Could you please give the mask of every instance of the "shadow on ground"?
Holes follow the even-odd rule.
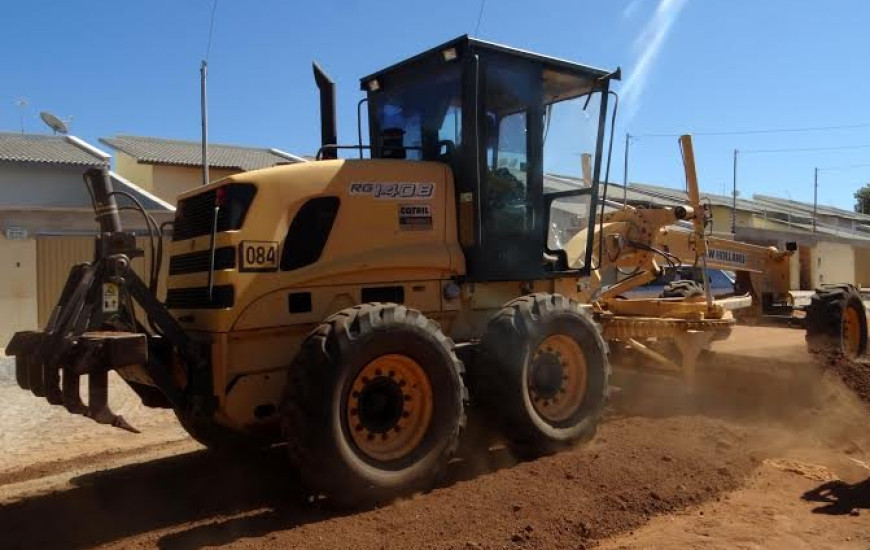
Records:
[[[265,456],[251,457],[236,461],[218,457],[202,451],[106,470],[73,478],[71,488],[27,498],[0,507],[0,548],[84,548],[118,540],[128,536],[185,523],[275,506],[295,508],[291,513],[281,515],[286,527],[319,518],[317,511],[293,504],[301,499],[287,493],[295,484],[280,464],[283,453],[267,452]]]
[[[330,511],[325,502],[311,499],[302,492],[288,465],[284,448],[276,447],[251,456],[233,459],[201,451],[101,471],[73,478],[71,488],[35,496],[0,506],[0,548],[86,548],[113,542],[144,533],[166,530],[155,542],[162,549],[184,549],[226,544],[241,538],[256,537],[337,516],[340,512]],[[515,464],[515,460],[502,448],[495,448],[452,463],[443,485],[448,485]]]
[[[812,502],[819,502],[825,504],[813,509],[814,513],[833,515],[859,515],[861,509],[870,509],[870,478],[854,484],[850,484],[840,480],[831,481],[824,483],[818,487],[807,492],[803,495],[803,499]]]

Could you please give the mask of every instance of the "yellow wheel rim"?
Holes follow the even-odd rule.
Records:
[[[530,398],[535,411],[548,422],[558,423],[569,419],[577,413],[583,402],[586,390],[588,373],[585,355],[575,339],[566,335],[552,335],[543,340],[533,353],[527,377]]]
[[[414,360],[404,355],[388,354],[377,358],[369,363],[356,375],[346,400],[349,432],[356,447],[366,456],[376,461],[391,461],[403,458],[416,449],[425,435],[431,422],[433,407],[433,395],[429,379],[422,367]]]
[[[847,307],[844,312],[842,333],[843,337],[843,348],[844,352],[847,356],[854,357],[858,355],[860,347],[861,337],[861,325],[859,312],[853,307]]]

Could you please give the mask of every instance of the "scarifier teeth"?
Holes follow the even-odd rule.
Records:
[[[121,415],[117,415],[112,425],[112,426],[128,431],[132,433],[142,433],[138,429],[134,427],[125,420]]]

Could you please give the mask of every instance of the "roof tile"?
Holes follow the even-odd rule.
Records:
[[[163,164],[187,166],[202,166],[202,150],[200,142],[165,139],[161,138],[132,136],[117,136],[112,138],[101,138],[100,142],[135,158],[138,162],[148,164]],[[213,168],[232,168],[247,171],[276,165],[297,162],[293,157],[279,154],[273,149],[244,147],[218,144],[208,144],[209,166]]]
[[[107,166],[109,160],[76,144],[69,136],[10,133],[0,133],[0,161],[26,163],[40,163],[91,166]]]

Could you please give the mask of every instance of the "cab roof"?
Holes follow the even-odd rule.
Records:
[[[359,79],[361,90],[367,90],[367,83],[388,74],[421,65],[428,65],[434,60],[440,61],[444,52],[452,48],[456,50],[456,58],[462,58],[467,52],[494,52],[536,61],[547,67],[570,73],[593,78],[607,78],[618,80],[622,77],[619,67],[614,71],[610,71],[561,59],[474,38],[467,35],[463,35],[454,39]]]

